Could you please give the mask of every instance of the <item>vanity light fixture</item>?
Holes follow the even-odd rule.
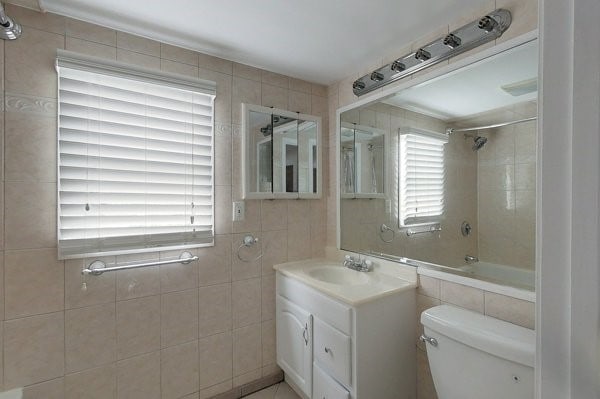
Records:
[[[428,60],[431,59],[431,53],[426,50],[422,48],[421,47],[415,54],[415,58],[418,60],[423,62]]]
[[[353,82],[352,88],[355,95],[360,96],[431,66],[500,37],[509,27],[512,20],[511,13],[504,9],[498,9],[481,18],[465,25],[435,40],[413,52],[409,53]]]
[[[373,73],[372,71],[370,78],[372,81],[379,82],[383,80],[384,79],[384,75],[382,73],[375,71]]]

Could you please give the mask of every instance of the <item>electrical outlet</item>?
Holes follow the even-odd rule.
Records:
[[[233,221],[240,221],[244,220],[245,216],[245,203],[242,201],[237,201],[233,202]]]

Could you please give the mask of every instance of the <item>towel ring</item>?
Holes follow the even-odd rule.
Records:
[[[247,235],[243,237],[242,244],[238,247],[237,252],[237,256],[240,261],[250,263],[258,260],[263,257],[263,253],[261,250],[261,253],[253,259],[249,260],[243,258],[240,254],[241,249],[245,247],[251,247],[256,243],[260,240],[259,239],[250,234]]]
[[[380,239],[386,243],[392,243],[395,238],[395,230],[391,228],[385,224],[382,224],[380,227],[379,235]],[[386,232],[391,232],[392,234],[391,238],[390,240],[386,240],[384,237],[384,233]]]

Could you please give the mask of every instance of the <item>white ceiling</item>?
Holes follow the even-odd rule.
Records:
[[[382,102],[428,115],[444,120],[451,121],[524,102],[537,99],[537,91],[518,96],[512,96],[500,88],[504,86],[538,77],[538,42],[535,40],[463,68],[451,73],[402,91]]]
[[[482,4],[481,0],[237,0],[40,0],[40,6],[44,10],[173,44],[313,82],[329,84],[353,74],[369,66],[386,55],[393,54],[412,41],[452,21],[469,10]]]

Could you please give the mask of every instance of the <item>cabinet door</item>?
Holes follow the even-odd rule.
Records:
[[[350,394],[344,388],[322,370],[315,364],[314,367],[314,382],[313,399],[350,399]]]
[[[278,295],[276,305],[277,361],[278,365],[283,369],[286,374],[307,396],[311,397],[312,383],[312,350],[313,346],[312,337],[312,315],[298,306],[290,302]]]

